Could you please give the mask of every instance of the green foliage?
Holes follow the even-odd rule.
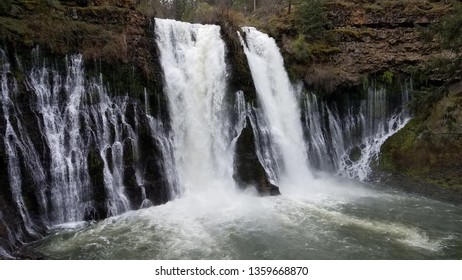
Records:
[[[296,39],[292,41],[291,53],[297,62],[302,63],[308,63],[315,59],[319,60],[324,61],[328,59],[330,55],[335,54],[341,52],[340,48],[330,46],[322,42],[308,43],[304,34],[300,34]]]
[[[303,0],[296,11],[296,23],[298,31],[310,38],[320,38],[324,32],[327,21],[327,16],[323,0]]]
[[[448,86],[453,82],[461,78],[462,54],[462,3],[454,1],[452,10],[446,16],[442,17],[438,23],[434,24],[429,28],[421,28],[421,32],[424,39],[436,48],[446,51],[444,55],[436,56],[421,69],[415,71],[417,77],[420,83],[424,80],[430,77],[435,77],[448,82],[438,87],[429,87],[421,85],[420,89],[415,91],[410,106],[411,110],[415,113],[421,114],[431,108],[447,95],[448,91]]]
[[[446,16],[442,18],[440,22],[432,27],[430,31],[429,38],[437,40],[441,48],[450,50],[459,53],[459,55],[462,50],[462,3],[457,3],[457,1],[454,5],[453,11]]]
[[[304,63],[309,61],[311,54],[310,55],[309,44],[305,41],[305,37],[304,35],[300,35],[292,42],[292,46],[293,54],[296,60]]]
[[[386,84],[391,85],[393,83],[394,75],[392,71],[388,70],[384,72],[382,76],[382,79]]]

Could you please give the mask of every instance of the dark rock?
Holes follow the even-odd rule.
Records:
[[[106,207],[106,193],[104,181],[104,163],[97,149],[90,151],[87,160],[92,189],[92,197],[88,199],[91,200],[92,207],[87,208],[85,214],[85,220],[100,220],[106,218],[108,214]]]
[[[147,180],[142,187],[144,187],[146,195],[146,199],[150,200],[153,204],[153,205],[157,205],[165,203],[170,199],[170,194],[167,188],[165,188],[163,183],[158,181],[151,181]]]
[[[9,14],[12,8],[11,0],[2,0],[0,3],[0,15],[5,15]]]
[[[80,5],[78,6],[83,7],[88,6],[89,2],[88,0],[76,0],[77,5]]]
[[[241,188],[245,188],[249,186],[254,186],[260,195],[272,195],[270,196],[280,195],[279,188],[269,182],[267,174],[259,160],[256,152],[255,139],[249,118],[246,116],[246,124],[239,137],[236,144],[236,153],[234,165],[234,178],[238,183]]]
[[[246,95],[246,100],[253,102],[257,99],[256,95],[255,86],[252,78],[250,69],[244,52],[237,34],[240,30],[239,28],[228,21],[222,20],[219,24],[221,27],[221,35],[226,44],[227,48],[226,58],[229,63],[229,72],[231,72],[230,86],[232,91],[242,90]]]

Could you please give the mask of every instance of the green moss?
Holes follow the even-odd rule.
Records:
[[[384,72],[382,76],[382,82],[383,80],[386,84],[390,85],[392,84],[394,79],[394,75],[392,71],[390,70],[388,70]]]
[[[349,156],[350,160],[354,162],[358,161],[361,157],[362,153],[360,148],[359,147],[355,147],[350,151]]]
[[[445,108],[452,108],[454,103],[457,103],[457,98],[452,98],[448,97],[435,104],[430,111],[425,114],[421,113],[407,124],[404,128],[391,137],[382,145],[378,168],[382,171],[404,175],[416,181],[446,189],[457,190],[462,190],[462,168],[460,159],[462,148],[462,134],[455,134],[450,132],[450,127],[445,127],[444,122]],[[456,117],[457,121],[461,117]]]
[[[417,137],[417,131],[420,124],[418,119],[412,119],[406,126],[391,137],[383,144],[381,148],[381,152],[379,162],[379,168],[384,171],[395,172],[399,171],[402,167],[406,169],[410,167],[403,164],[405,160],[403,156],[409,155],[409,151],[413,146]]]
[[[343,27],[341,28],[337,28],[330,31],[331,32],[344,36],[356,39],[360,39],[362,34],[361,33],[359,30],[351,28],[347,28]]]
[[[296,39],[292,41],[292,54],[297,61],[301,63],[306,63],[310,61],[314,58],[323,60],[327,60],[330,55],[336,54],[342,51],[337,47],[333,47],[323,42],[318,42],[308,43],[304,35],[299,35]]]
[[[371,12],[383,12],[384,8],[381,6],[375,3],[370,3],[363,5],[364,9],[366,9],[366,11]]]

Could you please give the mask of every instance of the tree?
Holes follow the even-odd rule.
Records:
[[[454,5],[453,11],[449,14],[441,19],[439,23],[435,25],[432,29],[433,35],[439,42],[441,47],[444,49],[450,50],[456,53],[460,54],[462,50],[462,4],[457,1]]]
[[[308,37],[313,38],[318,38],[322,35],[325,30],[326,20],[327,22],[327,17],[323,0],[302,0],[297,9],[296,14],[296,22],[298,30],[302,33]]]
[[[448,87],[455,82],[462,80],[462,13],[462,3],[454,2],[452,11],[440,19],[439,23],[433,24],[430,28],[422,30],[425,39],[432,44],[436,44],[436,47],[446,51],[444,55],[436,56],[428,62],[426,66],[415,73],[417,80],[426,81],[429,77],[433,76],[446,81],[443,85],[436,88],[432,85],[428,87],[423,87],[419,90],[414,92],[412,101],[410,105],[411,109],[415,112],[423,112],[435,104],[445,96],[446,96]],[[449,51],[450,55],[447,55]]]

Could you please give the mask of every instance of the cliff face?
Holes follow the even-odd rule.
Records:
[[[420,66],[437,54],[423,40],[419,29],[438,21],[440,17],[447,13],[451,6],[444,1],[408,1],[335,1],[327,1],[327,8],[328,24],[324,43],[338,49],[318,58],[314,57],[313,62],[307,69],[304,80],[307,84],[330,93],[333,92],[340,93],[360,85],[362,78],[386,72],[409,74],[413,68]],[[282,43],[288,54],[292,45],[283,39]]]

